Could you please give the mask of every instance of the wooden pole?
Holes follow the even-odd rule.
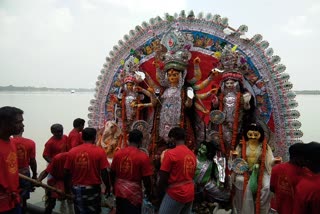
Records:
[[[74,197],[70,196],[72,195],[66,194],[61,190],[49,185],[43,183],[31,178],[20,173],[19,172],[19,177],[23,179],[33,183],[34,184],[42,187],[46,189],[48,189],[52,191],[54,191],[62,195],[66,195],[66,197],[71,199]]]
[[[65,195],[67,198],[72,199],[73,199],[73,196],[68,194],[66,194],[61,190],[49,185],[43,183],[31,178],[20,173],[19,172],[19,177],[23,179],[31,182],[36,185],[43,187],[43,188],[51,190],[63,195]],[[112,209],[113,207],[113,206],[110,202],[106,202],[100,205],[103,207],[108,207]]]

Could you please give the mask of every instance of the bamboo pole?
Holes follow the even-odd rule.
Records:
[[[20,173],[19,172],[19,177],[23,179],[33,183],[34,184],[38,186],[40,186],[44,188],[49,190],[54,191],[62,195],[66,195],[66,197],[71,199],[74,197],[70,196],[72,195],[66,194],[60,189],[58,189],[54,187],[43,183],[31,178]]]
[[[49,185],[43,183],[29,177],[19,173],[19,177],[26,180],[31,182],[36,185],[43,187],[43,188],[51,190],[63,195],[65,195],[67,198],[72,199],[73,199],[73,196],[69,194],[66,194],[61,190]],[[113,206],[110,202],[106,202],[100,205],[103,207],[106,207],[113,208]]]

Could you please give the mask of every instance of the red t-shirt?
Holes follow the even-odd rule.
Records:
[[[68,150],[70,150],[70,149],[79,145],[83,144],[82,137],[81,133],[76,130],[77,129],[71,129],[73,130],[69,133],[68,140]]]
[[[184,145],[179,145],[165,152],[162,164],[160,170],[164,171],[169,173],[169,178],[168,183],[169,185],[167,189],[167,194],[175,200],[182,203],[186,203],[190,202],[194,200],[194,186],[193,179],[195,174],[196,166],[196,158],[193,152]]]
[[[71,149],[68,153],[67,159],[64,168],[70,170],[72,177],[72,185],[94,185],[101,184],[100,171],[110,167],[109,163],[105,154],[105,152],[102,148],[92,144],[86,143],[78,146]]]
[[[303,168],[287,162],[286,163],[275,165],[272,170],[270,181],[270,188],[274,190],[275,196],[272,204],[272,208],[276,210],[280,214],[292,214],[294,197],[295,197],[295,188],[298,183],[304,174],[304,170]]]
[[[18,164],[18,168],[21,169],[27,167],[29,167],[29,164],[31,159],[35,159],[36,155],[35,148],[35,142],[30,139],[29,139],[22,137],[14,137],[13,139],[12,137],[12,142],[14,142],[16,146],[17,152]]]
[[[19,182],[18,167],[18,163],[16,151],[16,147],[10,138],[10,142],[7,142],[0,139],[0,212],[4,212],[13,208],[20,202],[19,191]],[[15,194],[16,197],[12,197],[12,194]]]
[[[142,177],[149,176],[153,174],[153,169],[148,156],[144,152],[133,146],[129,146],[127,147],[122,149],[116,152],[113,159],[111,166],[111,170],[115,173],[116,177],[116,178],[139,183],[141,184]],[[115,188],[115,195],[119,197],[119,193],[117,192],[117,188]]]
[[[50,173],[52,176],[47,181],[48,185],[52,186],[63,191],[64,191],[64,166],[68,153],[66,152],[62,152],[64,153],[60,153],[55,156],[54,157],[49,164],[46,169],[46,172]],[[59,198],[62,196],[61,195],[55,192],[51,192],[51,197],[55,198]]]
[[[57,139],[52,136],[47,142],[45,145],[45,148],[43,152],[43,156],[47,156],[52,159],[54,156],[62,152],[66,152],[67,146],[67,136],[65,135],[63,135],[61,139]]]
[[[317,175],[310,176],[306,176],[297,184],[296,189],[296,193],[294,203],[294,207],[293,214],[318,214],[320,211],[320,174],[315,174]]]
[[[56,180],[63,180],[64,176],[64,167],[67,157],[68,153],[67,152],[63,152],[56,155],[49,164],[46,169],[46,171],[52,175]]]

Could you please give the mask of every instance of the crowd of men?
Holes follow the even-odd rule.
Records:
[[[37,164],[35,158],[35,144],[32,140],[22,137],[24,128],[23,121],[23,111],[14,107],[5,106],[0,109],[0,213],[6,213],[11,214],[22,213],[26,211],[26,201],[30,196],[30,192],[34,187],[31,183],[19,178],[19,173],[41,182],[47,176],[47,184],[61,191],[46,190],[46,198],[45,213],[52,213],[57,199],[63,200],[67,198],[73,203],[75,213],[101,213],[101,194],[109,195],[114,194],[116,198],[116,213],[142,213],[143,198],[150,200],[158,209],[158,213],[162,214],[173,213],[192,213],[192,206],[195,194],[193,181],[197,163],[196,156],[185,144],[185,130],[177,127],[170,130],[168,135],[170,144],[175,144],[174,148],[168,149],[163,155],[159,172],[157,185],[153,185],[152,180],[154,169],[150,159],[146,153],[139,149],[142,143],[143,135],[140,131],[135,129],[129,132],[128,138],[129,144],[115,153],[112,163],[109,163],[104,150],[96,144],[97,131],[93,128],[84,128],[85,121],[81,118],[75,119],[73,124],[74,128],[69,134],[69,136],[63,135],[63,125],[54,123],[51,127],[52,136],[45,145],[43,157],[48,163],[47,168],[37,175]],[[276,165],[272,170],[270,188],[274,194],[271,206],[274,213],[287,214],[319,213],[320,207],[320,143],[312,142],[307,144],[299,143],[292,145],[289,150],[290,158],[289,162]]]

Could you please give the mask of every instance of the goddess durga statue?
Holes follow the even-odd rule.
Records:
[[[186,145],[196,152],[204,142],[207,147],[208,153],[212,153],[211,148],[215,148],[217,154],[223,154],[212,159],[213,169],[218,169],[219,183],[226,175],[230,176],[232,169],[232,161],[228,160],[231,152],[240,147],[240,139],[243,134],[244,127],[249,124],[255,123],[262,127],[265,135],[264,139],[276,156],[281,156],[283,160],[287,160],[287,150],[290,145],[299,141],[302,133],[299,129],[301,124],[297,119],[300,115],[298,111],[294,109],[297,105],[288,74],[284,73],[286,67],[280,63],[280,56],[273,56],[273,50],[267,41],[262,41],[262,36],[258,34],[249,39],[244,36],[248,26],[242,25],[237,29],[229,27],[227,18],[222,18],[218,15],[200,13],[196,19],[193,12],[187,15],[184,10],[178,15],[171,16],[167,13],[164,19],[158,17],[151,19],[149,23],[145,22],[138,26],[115,45],[107,58],[97,82],[95,97],[91,102],[88,125],[103,130],[109,129],[108,121],[114,121],[115,125],[121,130],[121,135],[114,135],[119,139],[116,147],[125,147],[127,132],[134,128],[138,128],[144,132],[143,148],[154,160],[156,155],[160,155],[170,129],[177,126],[183,127],[187,132]],[[109,142],[108,131],[101,138],[100,145],[106,149],[115,142],[116,137],[111,137]],[[215,197],[215,192],[224,193],[214,187],[211,196]],[[113,145],[112,152],[105,150],[110,158],[115,150]],[[211,179],[211,185],[218,187]],[[250,152],[247,157],[250,163]]]

